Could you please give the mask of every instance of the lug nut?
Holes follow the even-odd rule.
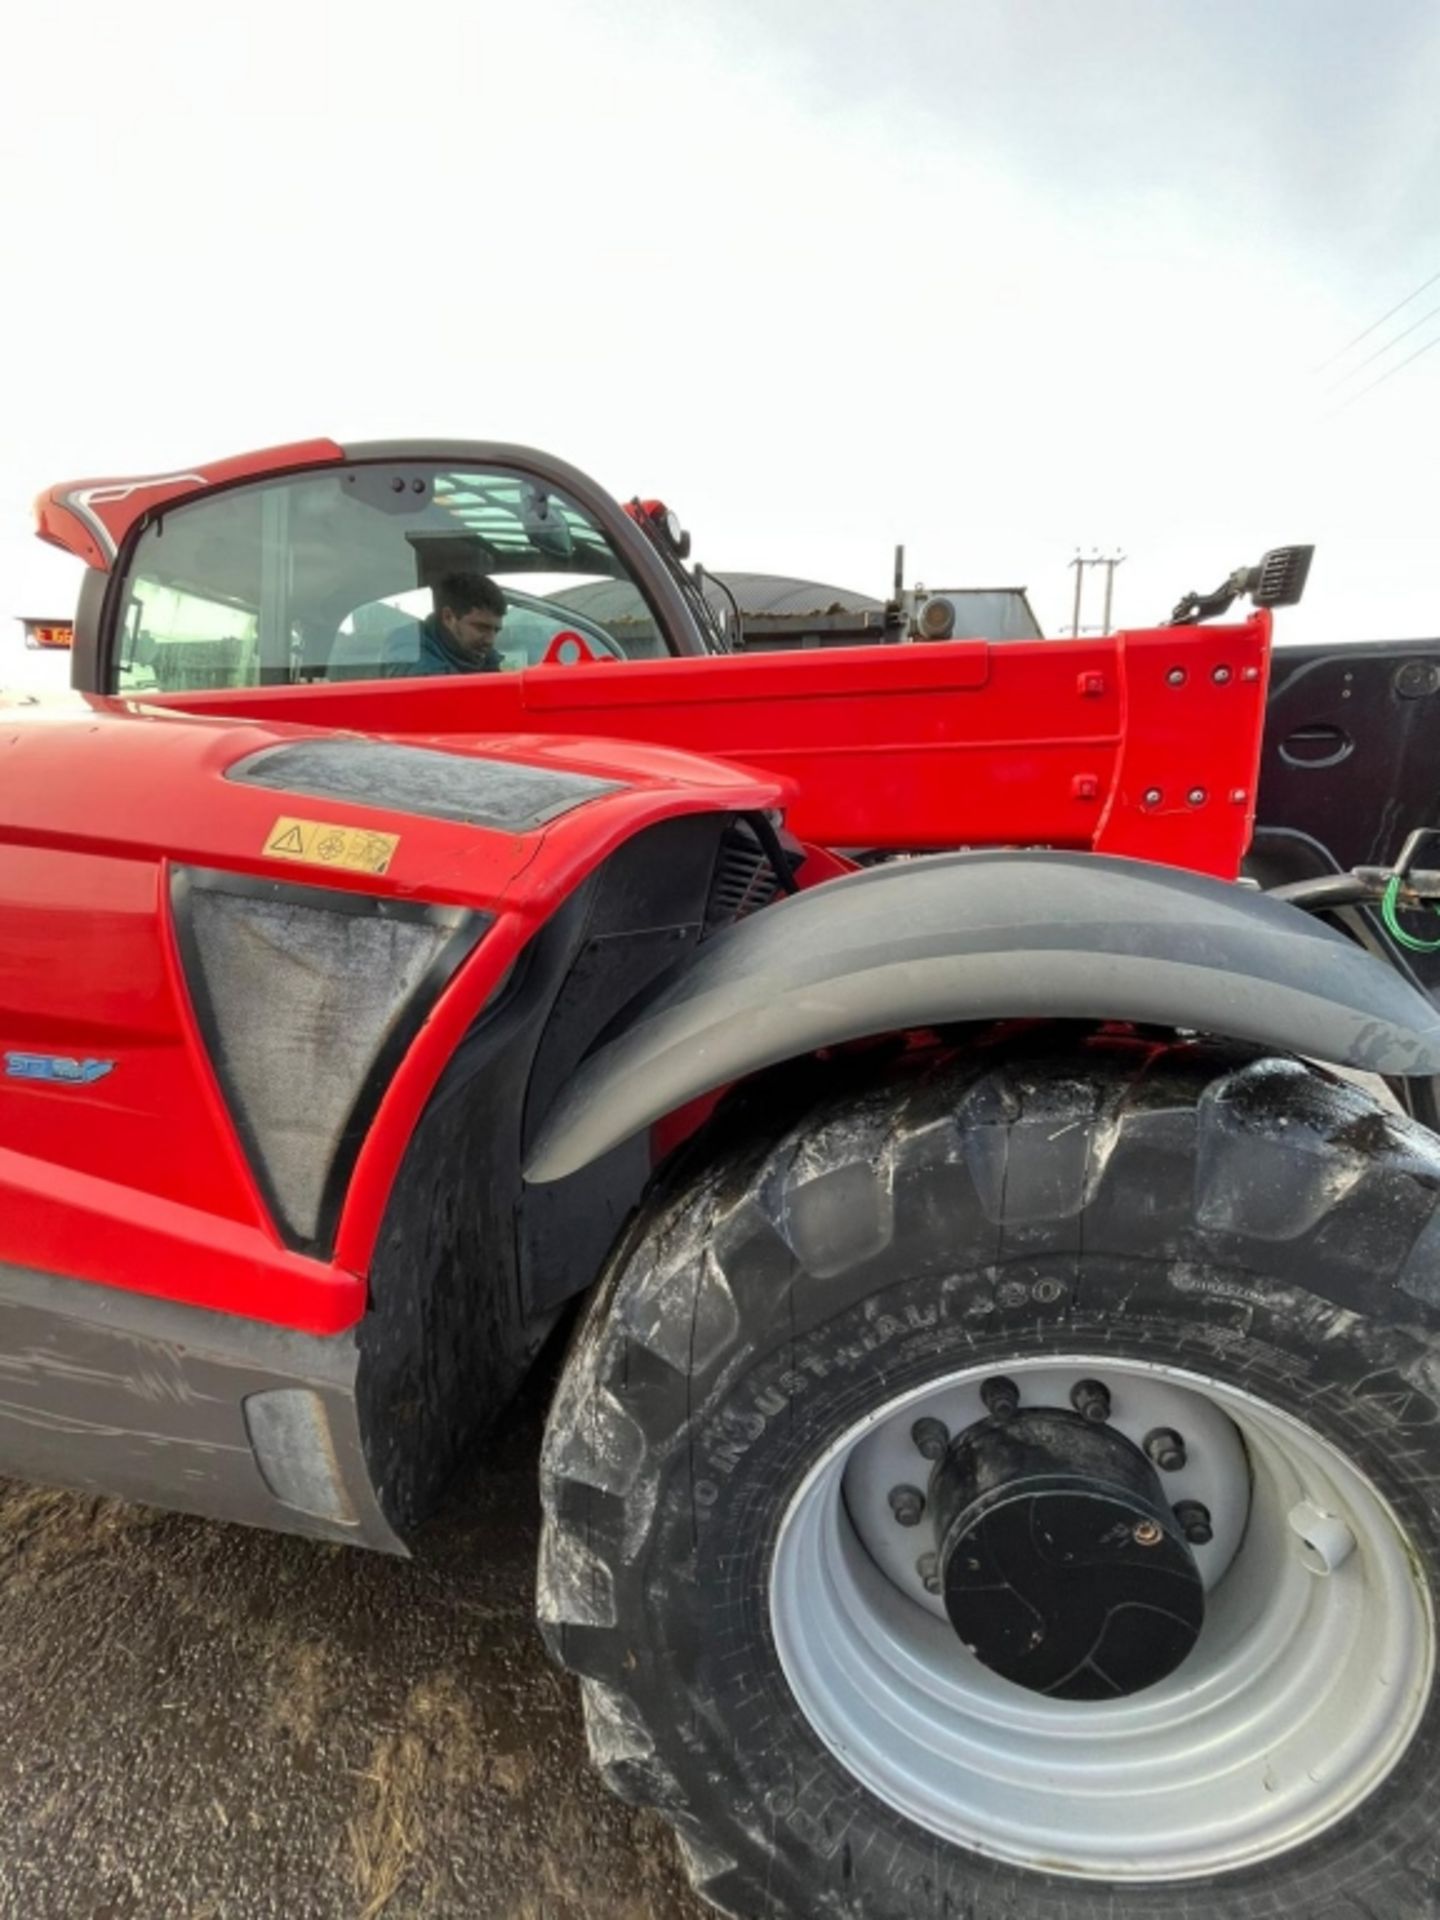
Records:
[[[1079,1381],[1073,1388],[1070,1396],[1072,1407],[1083,1419],[1092,1424],[1102,1424],[1109,1419],[1111,1411],[1111,1397],[1109,1391],[1101,1382],[1091,1379]]]
[[[1223,685],[1230,681],[1232,674],[1230,667],[1223,665],[1217,665],[1212,671],[1212,678],[1215,683]]]
[[[1187,1465],[1187,1452],[1182,1437],[1173,1429],[1154,1429],[1146,1436],[1143,1443],[1144,1451],[1155,1466],[1163,1472],[1178,1472]]]
[[[931,1551],[918,1557],[916,1564],[916,1571],[927,1593],[937,1594],[941,1591],[937,1555]]]
[[[911,1429],[912,1442],[926,1460],[937,1461],[943,1457],[949,1445],[950,1435],[948,1428],[937,1418],[927,1416],[916,1420]]]
[[[893,1516],[900,1525],[910,1527],[918,1525],[925,1511],[925,1498],[920,1489],[912,1485],[896,1485],[889,1490],[888,1499]]]
[[[1176,1520],[1189,1543],[1193,1546],[1209,1544],[1213,1539],[1213,1529],[1209,1510],[1200,1501],[1185,1500],[1177,1503],[1173,1509]]]
[[[1167,674],[1167,682],[1172,686],[1180,686],[1186,683],[1187,676],[1185,670],[1180,667],[1173,667]]]
[[[1001,1422],[1011,1420],[1018,1411],[1020,1402],[1020,1389],[1009,1377],[998,1376],[985,1381],[980,1389],[982,1401],[993,1418]]]

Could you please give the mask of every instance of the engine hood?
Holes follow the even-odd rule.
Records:
[[[783,808],[788,782],[694,754],[634,742],[512,733],[422,737],[350,732],[201,714],[94,696],[70,707],[7,710],[0,729],[0,830],[11,840],[254,872],[268,877],[473,906],[495,906],[525,872],[527,897],[539,908],[563,895],[598,859],[642,827],[682,813]]]

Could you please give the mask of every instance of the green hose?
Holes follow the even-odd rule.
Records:
[[[1395,875],[1387,884],[1381,903],[1381,914],[1387,930],[1399,945],[1409,951],[1419,953],[1431,953],[1440,952],[1440,938],[1427,940],[1409,933],[1399,924],[1397,909],[1402,882],[1401,876]],[[1440,907],[1432,907],[1432,911],[1440,916]]]

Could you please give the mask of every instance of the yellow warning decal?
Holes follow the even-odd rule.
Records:
[[[375,874],[385,874],[399,844],[401,836],[348,826],[282,816],[277,819],[262,849],[265,857]]]

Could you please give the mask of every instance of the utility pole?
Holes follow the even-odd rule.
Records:
[[[1118,552],[1112,556],[1107,557],[1103,563],[1106,569],[1106,575],[1102,623],[1103,632],[1108,635],[1112,630],[1112,612],[1114,575],[1116,567],[1123,562],[1125,555]]]
[[[1069,630],[1071,635],[1078,637],[1081,631],[1080,619],[1085,566],[1093,563],[1082,559],[1078,547],[1070,565],[1075,569],[1075,580],[1072,622]]]
[[[1082,632],[1098,630],[1081,626],[1081,615],[1085,572],[1086,568],[1103,567],[1106,573],[1104,591],[1102,623],[1098,631],[1107,635],[1112,629],[1113,590],[1115,569],[1127,558],[1124,553],[1118,551],[1111,555],[1102,555],[1094,548],[1089,556],[1082,556],[1078,548],[1069,565],[1075,570],[1075,582],[1072,619],[1070,634],[1078,637]]]

